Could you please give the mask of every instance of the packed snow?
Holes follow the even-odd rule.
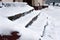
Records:
[[[12,21],[7,18],[8,16],[12,16],[17,14],[26,12],[35,8],[28,6],[30,5],[23,5],[25,6],[20,7],[22,6],[14,7],[4,7],[0,8],[0,34],[3,35],[3,34],[8,35],[9,34],[10,36],[10,32],[13,31],[17,31],[20,33],[17,35],[21,35],[21,37],[17,40],[59,40],[60,38],[59,39],[60,35],[60,31],[59,33],[60,27],[59,23],[60,25],[60,17],[59,19],[60,13],[59,15],[60,11],[59,13],[60,7],[54,6],[55,7],[51,6],[48,6],[50,7],[40,10],[35,10],[24,16],[14,21]],[[30,25],[26,28],[25,27],[33,18],[37,16],[38,14],[38,18]],[[19,5],[18,3],[17,5]]]

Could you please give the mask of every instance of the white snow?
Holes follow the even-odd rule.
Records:
[[[13,31],[18,31],[19,33],[20,36],[21,34],[21,38],[17,40],[38,40],[40,37],[37,33],[29,29],[22,27],[20,27],[20,25],[13,24],[12,22],[5,18],[0,16],[0,34],[2,35],[6,34],[4,35],[8,35],[9,34],[10,36],[10,32]],[[22,25],[21,24],[21,26],[22,26]]]
[[[7,16],[12,16],[12,15],[16,15],[17,13],[22,13],[22,12],[25,12],[29,10],[34,9],[29,7],[29,9],[27,7],[22,7],[22,8],[19,7],[16,7],[16,8],[15,7],[10,7],[8,8],[8,7],[5,7],[0,9],[1,10],[0,12],[1,15],[0,15],[0,34],[3,35],[5,34],[5,35],[8,35],[9,34],[9,36],[11,31],[18,31],[19,32],[19,36],[21,34],[21,38],[18,39],[18,40],[39,40],[40,39],[40,35],[37,33],[29,29],[25,28],[24,26],[18,23],[17,21],[15,22],[14,21],[10,21],[9,19],[7,19]],[[24,21],[25,22],[27,21],[27,23],[23,25],[26,25],[32,18],[39,14],[39,12],[34,11],[29,14],[25,16],[25,18],[23,17],[21,19],[27,20],[26,21]],[[21,11],[19,12],[19,11],[16,11],[18,8],[20,8]],[[30,16],[30,18],[28,16]],[[20,21],[20,19],[18,19]],[[21,20],[23,22],[23,20]],[[25,19],[28,18],[28,19]],[[22,9],[22,8],[24,8]],[[23,10],[23,9],[25,9]],[[7,10],[5,11],[5,10]],[[27,5],[28,6],[28,5]],[[15,9],[16,9],[16,10]],[[15,13],[16,13],[16,14]]]
[[[35,22],[30,26],[29,27],[30,29],[40,34],[41,37],[44,27],[44,25],[46,25],[47,20],[47,15],[46,17],[45,13],[39,11],[37,11],[41,13],[40,14]]]
[[[20,18],[15,21],[12,22],[19,24],[20,24],[25,27],[35,16],[39,14],[39,12],[34,10],[34,11],[30,13],[25,16]]]
[[[54,6],[49,6],[49,7],[42,10],[41,11],[47,14],[48,14],[48,23],[49,21],[48,25],[49,24],[46,29],[45,32],[45,36],[41,39],[44,40],[60,40],[60,31],[59,33],[60,27],[60,13],[59,15],[60,11],[60,7],[55,6],[53,7]]]
[[[0,33],[1,35],[5,34],[7,34],[5,35],[10,34],[11,31],[18,31],[19,33],[20,36],[21,34],[21,38],[17,39],[20,40],[40,40],[38,39],[45,40],[59,40],[60,38],[60,31],[59,33],[60,27],[60,13],[59,15],[60,11],[60,7],[54,6],[55,7],[51,6],[48,6],[50,7],[40,10],[35,11],[37,10],[35,10],[28,14],[14,21],[10,21],[10,20],[6,18],[9,16],[15,15],[21,13],[28,11],[34,8],[32,7],[31,7],[27,5],[26,6],[20,7],[6,7],[0,8]],[[31,25],[27,28],[24,27],[34,18],[34,17],[38,15],[39,14],[40,14],[37,19],[37,20],[32,23],[32,25]],[[46,25],[48,26],[46,26],[45,30],[44,35],[43,34],[45,24]],[[41,38],[42,35],[44,36],[42,37]],[[48,23],[49,24],[47,24],[47,23]]]
[[[0,15],[7,17],[10,16],[14,16],[14,15],[22,13],[27,12],[35,8],[28,6],[30,5],[25,5],[27,6],[18,7],[20,6],[16,7],[6,7],[0,8]]]
[[[0,6],[2,6],[2,2],[0,2]]]
[[[0,16],[0,34],[2,34],[8,30],[8,27],[9,29],[12,25],[13,28],[15,24],[11,21],[4,17]],[[5,34],[7,34],[6,32]],[[5,29],[7,30],[4,30]]]
[[[53,18],[47,15],[44,11],[44,10],[40,12],[40,15],[38,16],[38,19],[31,26],[29,26],[29,29],[30,29],[36,32],[41,36],[43,35],[44,27],[47,24],[48,21],[48,25],[46,26],[46,29],[43,37],[41,38],[41,40],[48,40],[49,39],[49,40],[54,40],[57,37],[54,37],[55,36],[55,30],[54,30],[55,24],[54,24],[54,21]],[[49,36],[52,36],[52,37],[49,37]],[[50,35],[48,36],[48,35]]]
[[[3,1],[4,5],[9,4],[11,5],[8,7],[19,7],[17,6],[22,7],[23,7],[27,5],[27,3],[25,2],[13,2],[15,3],[11,2],[4,2]],[[2,3],[2,2],[1,2],[1,3]]]
[[[17,27],[13,29],[15,29],[15,30],[20,32],[21,36],[21,38],[17,40],[39,40],[41,38],[39,34],[29,29],[20,27]]]

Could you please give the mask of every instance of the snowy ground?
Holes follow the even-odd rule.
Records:
[[[18,19],[12,22],[19,24],[21,24],[23,26],[27,25],[30,21],[31,20],[37,15],[39,14],[39,12],[34,10],[34,11],[25,16]]]
[[[1,12],[0,10],[0,26],[1,30],[0,28],[0,34],[2,35],[6,34],[4,35],[8,35],[9,34],[10,36],[10,32],[13,31],[18,31],[19,33],[20,36],[21,34],[21,38],[17,39],[20,40],[39,40],[40,39],[40,35],[37,33],[31,30],[24,27],[33,17],[39,14],[39,12],[35,11],[35,10],[24,17],[20,18],[19,19],[15,21],[11,21],[8,19],[7,18],[8,16],[12,16],[17,14],[18,13],[23,13],[33,9],[34,8],[27,5],[24,7],[8,7],[0,8]],[[5,10],[7,11],[4,11]],[[12,11],[11,12],[11,10],[12,10]],[[6,13],[6,14],[5,15],[5,13]],[[31,17],[28,17],[29,16]],[[24,20],[25,20],[25,21],[24,22]],[[20,22],[20,23],[19,24],[19,22]]]
[[[52,24],[52,25],[50,25],[50,27],[48,26],[46,29],[47,30],[50,29],[48,32],[50,32],[51,31],[50,36],[49,37],[47,36],[46,35],[48,35],[48,34],[45,34],[45,37],[43,37],[43,40],[49,40],[50,39],[50,40],[53,40],[54,39],[54,40],[60,40],[60,33],[59,30],[60,30],[60,7],[57,6],[54,6],[54,7],[53,6],[49,6],[48,8],[45,8],[45,9],[41,10],[43,13],[46,13],[48,16],[50,16],[51,19],[49,19],[50,21],[49,22],[51,21],[51,23],[50,24]],[[52,27],[52,29],[49,28]],[[46,38],[46,39],[44,39],[44,38]],[[51,34],[52,34],[52,37]],[[49,37],[51,37],[49,38]],[[53,26],[53,27],[52,26]],[[52,31],[51,30],[52,30]],[[47,32],[47,31],[46,32]],[[53,35],[54,35],[54,36]],[[50,38],[51,38],[51,39]]]
[[[6,35],[9,34],[11,31],[18,31],[20,36],[21,35],[21,38],[18,39],[18,40],[40,40],[41,39],[41,40],[59,40],[60,38],[59,38],[60,37],[60,33],[59,30],[60,30],[60,18],[59,18],[60,15],[59,13],[60,13],[60,7],[56,7],[57,6],[53,7],[53,6],[49,6],[49,7],[41,10],[37,10],[37,11],[35,10],[31,12],[30,13],[14,21],[11,21],[9,19],[7,19],[8,16],[16,15],[17,13],[22,13],[33,9],[33,7],[30,7],[31,6],[25,5],[25,7],[21,7],[21,8],[20,7],[9,7],[9,8],[8,7],[0,8],[0,33],[1,35],[6,34]],[[26,29],[25,27],[32,19],[38,15],[38,17],[36,18],[36,20],[33,20],[32,24],[28,26]],[[4,10],[4,9],[6,9]],[[5,11],[5,10],[7,10]]]
[[[26,12],[34,8],[27,6],[24,7],[14,7],[2,8],[0,10],[0,14],[3,16],[7,16],[5,17],[16,15],[17,14]],[[31,9],[28,9],[29,8]],[[4,10],[5,10],[5,11],[4,12]],[[11,12],[11,10],[12,10],[12,11]],[[23,10],[24,10],[24,11],[23,12]],[[2,13],[3,13],[3,14],[2,15]],[[12,15],[12,13],[13,13],[13,14]],[[7,15],[4,15],[5,14]]]

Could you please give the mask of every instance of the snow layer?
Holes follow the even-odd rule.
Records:
[[[44,27],[45,23],[46,25],[47,20],[47,16],[43,13],[39,11],[37,11],[41,13],[40,14],[35,22],[30,26],[29,27],[30,29],[40,34],[41,37]]]
[[[35,22],[30,26],[29,27],[28,29],[32,29],[30,30],[37,32],[41,37],[42,35],[44,36],[40,39],[43,40],[53,40],[57,38],[53,36],[57,35],[55,33],[54,26],[55,28],[54,19],[53,18],[47,15],[44,11],[44,10],[40,12],[40,14]],[[45,24],[46,25],[47,25],[45,29],[44,35],[43,33]],[[48,26],[47,24],[48,22]],[[39,12],[39,11],[38,10],[38,12]]]
[[[29,8],[27,8],[28,5],[24,7],[22,7],[20,8],[20,7],[10,7],[8,8],[8,7],[0,8],[0,13],[1,15],[0,15],[0,33],[1,35],[6,34],[7,35],[7,34],[10,34],[11,31],[18,31],[20,36],[21,35],[21,38],[18,39],[18,40],[38,40],[41,39],[41,40],[59,40],[60,38],[59,37],[60,37],[60,33],[59,30],[60,30],[60,21],[59,21],[60,18],[59,17],[60,14],[59,13],[60,13],[59,10],[60,10],[60,7],[53,7],[53,6],[49,6],[49,8],[46,8],[41,10],[35,11],[35,10],[34,11],[24,16],[25,16],[18,19],[16,21],[11,21],[6,18],[7,16],[12,16],[12,15],[15,15],[19,13],[25,12],[32,9],[33,8],[29,9]],[[40,14],[35,22],[33,22],[33,24],[27,28],[25,28],[25,25],[28,24],[35,16],[37,16],[38,14]],[[46,28],[45,28],[45,25],[47,25]],[[58,14],[55,14],[55,13],[58,13]],[[3,10],[5,9],[6,11]],[[45,32],[43,33],[43,31]],[[43,37],[41,37],[43,35]],[[15,9],[17,9],[15,10]],[[18,10],[16,11],[16,10]],[[4,14],[6,14],[4,15]],[[44,29],[46,29],[44,30]],[[11,11],[12,10],[12,11]],[[59,15],[58,15],[59,14]],[[56,17],[57,16],[57,17]]]
[[[14,31],[18,31],[19,33],[20,36],[21,34],[21,38],[17,39],[20,40],[39,40],[40,39],[40,35],[33,31],[29,29],[25,28],[21,25],[15,25],[17,24],[13,22],[4,17],[0,16],[0,34],[2,35],[6,34],[4,35],[10,35],[10,32]]]
[[[9,16],[16,15],[16,14],[25,12],[30,10],[33,9],[33,8],[27,5],[24,7],[6,7],[0,8],[0,34],[2,35],[6,34],[4,35],[10,35],[10,32],[14,31],[18,31],[19,33],[20,36],[21,34],[21,38],[17,39],[20,40],[39,40],[40,39],[40,35],[36,32],[35,32],[30,29],[24,27],[26,24],[28,24],[29,21],[37,15],[40,13],[36,11],[34,11],[27,15],[15,21],[11,21],[8,19],[6,18]],[[28,7],[27,8],[27,6],[28,6]],[[21,21],[21,19],[22,19],[22,20]],[[25,20],[25,21],[24,22],[24,20]],[[24,26],[23,26],[23,25],[24,25]]]
[[[34,10],[34,11],[30,13],[25,16],[20,18],[15,21],[12,22],[19,24],[20,24],[25,27],[35,16],[39,14],[39,12]]]
[[[39,40],[41,38],[39,34],[29,29],[20,27],[17,27],[13,29],[15,29],[15,30],[20,32],[21,36],[22,37],[17,40]]]
[[[30,5],[25,5],[27,6],[17,7],[6,7],[0,8],[0,15],[7,17],[10,16],[14,16],[14,15],[22,13],[27,12],[30,10],[34,9],[35,8],[28,6]],[[4,14],[5,14],[5,15],[4,16]]]
[[[40,39],[40,35],[39,35],[35,32],[29,29],[22,27],[22,25],[20,26],[21,25],[12,24],[14,23],[9,20],[3,17],[0,17],[0,26],[1,30],[0,28],[0,34],[3,35],[3,34],[8,35],[9,34],[10,36],[10,32],[14,31],[18,31],[19,33],[20,36],[21,34],[21,38],[17,40],[39,40]]]
[[[49,7],[42,10],[41,11],[47,14],[48,14],[48,20],[49,24],[46,29],[45,32],[45,36],[41,39],[44,40],[60,40],[60,31],[59,33],[60,27],[60,13],[59,15],[60,11],[60,7],[56,6],[52,7],[54,6],[49,6]]]
[[[8,34],[3,32],[9,31],[8,30],[8,28],[12,27],[10,26],[14,27],[15,24],[11,21],[8,19],[4,17],[0,16],[0,34]],[[7,30],[4,30],[5,29]]]
[[[4,3],[4,7],[5,5],[7,6],[5,7],[19,7],[17,6],[22,7],[27,5],[27,3],[25,2],[0,2],[0,3]],[[9,4],[11,6],[8,6],[5,4]]]

